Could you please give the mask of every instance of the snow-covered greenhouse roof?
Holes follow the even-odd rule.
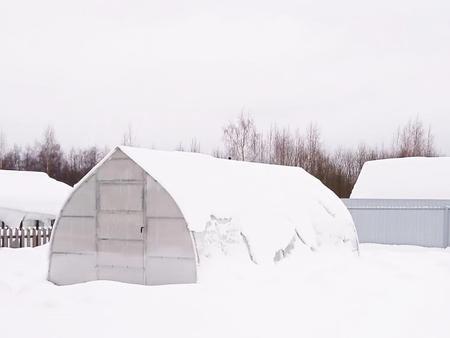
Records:
[[[316,247],[326,242],[350,242],[357,247],[357,237],[352,219],[347,209],[336,195],[319,181],[301,168],[236,161],[216,158],[208,155],[193,153],[160,151],[141,148],[120,146],[110,152],[79,184],[86,180],[106,161],[119,149],[162,185],[177,203],[191,231],[202,232],[209,223],[219,219],[228,219],[240,227],[244,236],[248,239],[254,255],[262,259],[268,257],[273,258],[273,252],[288,245],[297,234],[309,246]]]
[[[0,170],[0,220],[11,227],[18,227],[22,220],[29,219],[47,221],[55,218],[67,197],[73,189],[68,185],[51,178],[45,173],[28,171]]]
[[[439,157],[433,158],[413,157],[409,158],[391,159],[371,161],[365,163],[352,192],[351,198],[395,199],[450,199],[450,157]]]

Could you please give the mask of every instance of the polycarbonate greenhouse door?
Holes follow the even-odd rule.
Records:
[[[98,199],[97,202],[97,248],[98,252],[97,265],[98,278],[102,279],[141,284],[145,284],[144,269],[145,232],[144,201],[144,186],[142,182],[135,183],[123,182],[99,182],[97,188]]]

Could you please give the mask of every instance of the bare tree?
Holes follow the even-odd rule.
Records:
[[[393,154],[398,157],[427,156],[429,157],[438,155],[434,145],[434,138],[430,127],[426,128],[421,120],[417,116],[415,119],[411,120],[405,125],[403,127],[399,127],[395,136],[393,144]]]
[[[3,165],[4,158],[6,154],[7,150],[7,140],[6,136],[3,131],[4,130],[0,130],[0,169],[4,169],[4,163]]]
[[[189,151],[192,152],[199,153],[201,150],[200,144],[196,138],[192,138],[191,141]]]
[[[43,136],[43,140],[38,144],[38,157],[40,165],[40,169],[45,172],[50,176],[55,178],[59,178],[59,177],[63,163],[63,153],[60,145],[57,141],[55,136],[54,127],[48,126],[45,131]]]
[[[137,141],[133,131],[132,125],[130,124],[129,124],[127,129],[124,133],[122,137],[122,141],[121,144],[125,146],[137,146]]]
[[[37,146],[33,147],[29,146],[27,146],[23,154],[22,159],[22,170],[32,171],[36,171],[41,169],[40,168],[38,156],[38,150]]]
[[[225,145],[227,155],[233,159],[245,161],[252,161],[257,157],[254,151],[255,150],[253,146],[255,145],[259,136],[256,130],[256,127],[253,118],[249,115],[242,112],[236,122],[229,122],[228,125],[223,128],[223,138]]]
[[[272,154],[268,155],[271,159],[271,163],[282,165],[293,166],[297,158],[296,139],[297,135],[292,133],[288,128],[279,129],[275,126],[272,126],[270,134],[270,141],[268,140],[266,141],[272,143],[272,146],[270,147]]]
[[[177,151],[184,152],[185,150],[184,146],[182,142],[181,142],[176,146],[175,150]]]
[[[317,175],[319,172],[321,162],[324,158],[322,148],[320,131],[317,125],[313,124],[310,124],[307,129],[306,133],[305,144],[306,157],[305,170],[314,175]]]
[[[200,144],[196,138],[192,138],[188,149],[187,151],[182,142],[181,142],[176,146],[175,150],[178,151],[184,152],[186,151],[198,153],[202,150],[201,149]]]
[[[22,168],[22,152],[21,148],[17,145],[15,144],[12,149],[11,149],[5,154],[2,165],[4,169],[19,170],[23,169]]]
[[[214,157],[218,158],[222,158],[222,159],[226,158],[226,156],[222,150],[218,148],[217,148],[213,150],[211,154]]]

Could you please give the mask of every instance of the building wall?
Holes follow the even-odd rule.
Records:
[[[448,247],[449,243],[449,216],[450,200],[416,200],[376,199],[344,199],[343,201],[348,208],[354,220],[360,243],[372,243],[406,245],[416,245],[428,247]]]
[[[76,189],[62,210],[61,214],[55,225],[52,239],[49,275],[49,280],[57,284],[70,284],[99,279],[103,279],[142,284],[196,283],[196,262],[195,251],[187,225],[176,203],[162,186],[145,172],[124,154],[119,149],[83,183]]]

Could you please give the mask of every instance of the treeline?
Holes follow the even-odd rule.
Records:
[[[320,129],[311,123],[305,130],[292,130],[288,128],[281,128],[275,125],[266,131],[259,130],[250,115],[242,113],[237,119],[225,125],[223,129],[223,147],[213,152],[212,156],[239,160],[301,167],[322,181],[340,197],[349,196],[364,163],[369,160],[417,156],[438,156],[431,128],[426,128],[422,122],[417,118],[398,128],[389,147],[370,146],[363,144],[355,148],[340,148],[332,151],[326,148],[322,141]],[[109,150],[94,146],[83,149],[75,148],[65,152],[56,139],[54,128],[48,127],[43,134],[42,138],[32,146],[22,147],[15,145],[8,148],[6,135],[0,134],[0,169],[39,171],[45,172],[51,177],[71,185],[77,183]],[[194,138],[186,149],[180,142],[175,150],[184,151],[200,152],[200,143]],[[130,126],[122,137],[122,144],[133,146],[136,142]]]
[[[35,171],[45,172],[51,177],[73,186],[76,183],[107,153],[108,149],[100,149],[94,146],[83,149],[72,148],[69,152],[64,152],[61,146],[56,139],[54,131],[52,127],[48,127],[45,131],[41,140],[35,142],[34,146],[21,147],[17,145],[8,148],[6,136],[2,133],[0,136],[0,169]]]
[[[363,165],[366,161],[380,159],[419,156],[439,156],[434,144],[434,138],[430,128],[426,128],[418,118],[409,121],[406,125],[399,127],[392,140],[392,144],[389,148],[381,147],[373,147],[362,144],[355,149],[347,148],[340,148],[334,151],[327,150],[322,141],[319,128],[311,123],[304,131],[285,128],[280,128],[275,125],[266,132],[258,130],[252,117],[248,115],[241,114],[237,121],[231,122],[223,128],[223,139],[225,148],[224,152],[216,152],[216,156],[226,157],[238,160],[258,162],[301,167],[319,179],[340,197],[349,197]]]

